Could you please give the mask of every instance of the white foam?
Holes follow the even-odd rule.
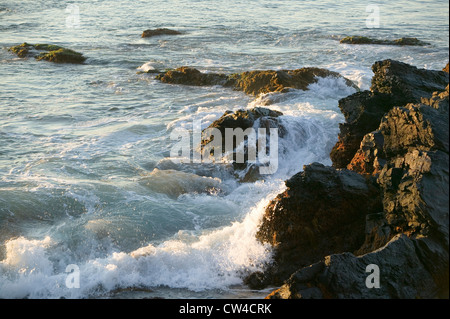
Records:
[[[258,202],[241,222],[236,221],[230,226],[206,232],[199,236],[191,237],[188,242],[176,238],[166,241],[159,245],[147,245],[131,252],[111,252],[106,258],[95,258],[77,265],[80,271],[80,288],[70,289],[65,284],[69,274],[65,272],[66,262],[71,264],[69,251],[62,252],[52,246],[56,242],[49,237],[39,240],[30,240],[23,237],[11,240],[7,243],[6,258],[0,262],[0,274],[1,282],[0,297],[15,298],[57,298],[61,297],[74,298],[98,297],[115,289],[131,287],[151,287],[166,286],[172,288],[185,288],[195,292],[210,289],[223,289],[242,282],[242,275],[260,269],[271,259],[270,249],[257,241],[255,235],[265,208],[271,198],[283,188],[280,188]],[[102,221],[96,221],[88,226],[98,228]]]

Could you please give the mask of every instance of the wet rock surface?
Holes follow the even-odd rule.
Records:
[[[334,166],[337,168],[346,168],[350,163],[359,147],[364,136],[377,128],[382,118],[386,112],[395,106],[402,106],[408,103],[418,103],[424,98],[429,98],[437,91],[443,91],[447,85],[449,80],[448,73],[440,71],[420,69],[401,62],[390,60],[383,60],[375,63],[372,67],[374,74],[370,91],[358,92],[339,101],[339,106],[346,119],[345,123],[340,124],[340,133],[338,137],[338,141],[332,150],[330,156]]]
[[[232,88],[235,90],[244,92],[251,95],[258,95],[262,93],[279,92],[286,92],[290,89],[308,90],[309,85],[317,82],[319,78],[331,77],[342,78],[347,85],[359,90],[359,88],[351,81],[343,77],[338,73],[324,69],[316,68],[303,68],[295,70],[284,70],[276,71],[272,70],[258,71],[250,71],[228,75],[224,74],[210,73],[203,73],[194,68],[186,67],[182,67],[168,71],[155,77],[162,82],[172,84],[177,84],[199,86],[206,86],[219,85]]]
[[[266,137],[266,146],[270,145],[270,129],[276,129],[278,137],[282,138],[286,134],[286,130],[278,118],[284,114],[280,112],[261,107],[257,107],[252,109],[246,110],[242,109],[235,112],[230,111],[226,112],[217,120],[202,132],[202,140],[201,142],[202,152],[212,157],[216,156],[216,149],[213,150],[212,143],[221,148],[220,156],[227,151],[226,139],[227,137],[227,130],[240,132],[245,133],[247,129],[251,128],[256,135],[255,138],[258,139],[258,129],[265,129]],[[261,164],[249,162],[249,145],[247,144],[242,148],[237,148],[241,145],[236,137],[229,146],[231,153],[227,155],[239,180],[243,182],[251,182],[261,178],[261,175],[257,172]],[[220,132],[221,141],[215,141],[214,129]],[[255,140],[254,146],[258,149],[258,144]],[[240,141],[245,144],[246,140]]]
[[[371,125],[364,136],[348,165],[341,168],[312,164],[286,182],[287,190],[272,201],[266,209],[257,237],[262,242],[272,244],[274,251],[274,264],[264,272],[249,276],[247,283],[255,287],[275,284],[281,287],[266,297],[275,299],[368,298],[449,298],[448,256],[449,242],[449,136],[448,111],[449,107],[448,74],[441,71],[419,70],[396,61],[386,60],[375,64],[372,91],[358,93],[340,102],[347,122],[367,121]],[[370,278],[374,265],[378,271],[378,287],[371,286]],[[438,87],[442,89],[430,92]]]
[[[358,45],[363,44],[389,45],[408,46],[421,46],[430,45],[430,43],[427,43],[416,38],[405,37],[398,39],[393,40],[389,40],[383,39],[385,40],[375,39],[371,38],[362,36],[349,36],[340,40],[340,43],[347,44],[354,44]]]

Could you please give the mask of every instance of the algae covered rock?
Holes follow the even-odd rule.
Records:
[[[162,82],[172,84],[177,84],[197,86],[205,86],[222,85],[226,85],[228,80],[227,76],[223,74],[207,73],[203,73],[198,70],[194,68],[184,66],[173,70],[169,70],[155,77]]]
[[[238,91],[242,91],[248,94],[256,96],[260,94],[275,92],[286,92],[290,89],[308,90],[309,85],[317,82],[319,78],[333,77],[338,78],[342,78],[348,86],[360,90],[352,81],[340,75],[339,73],[324,69],[312,67],[307,67],[294,70],[259,70],[230,74],[231,75],[212,73],[203,73],[194,68],[186,67],[181,67],[174,70],[171,70],[157,76],[156,79],[164,83],[175,84],[199,86],[221,85],[225,87],[230,87]]]
[[[44,60],[57,63],[75,63],[79,64],[84,62],[87,59],[82,54],[73,50],[62,47],[57,45],[49,44],[31,44],[24,42],[25,43],[15,46],[8,49],[22,58],[29,57],[33,57],[38,60]]]
[[[404,37],[399,39],[391,40],[385,40],[375,39],[363,36],[348,36],[340,40],[340,43],[347,44],[368,44],[387,45],[410,46],[422,46],[429,45],[429,43],[424,42],[416,38]]]

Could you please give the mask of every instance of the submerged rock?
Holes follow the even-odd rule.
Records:
[[[29,57],[33,57],[38,60],[46,60],[51,62],[60,63],[82,63],[87,59],[82,54],[73,50],[61,47],[57,45],[47,44],[30,44],[26,43],[9,48],[9,52],[10,51],[16,54],[22,58]]]
[[[340,124],[340,133],[338,137],[338,141],[332,150],[330,156],[334,166],[337,168],[345,168],[349,165],[356,153],[364,136],[369,133],[377,129],[381,119],[392,107],[405,105],[408,103],[416,103],[420,102],[422,98],[430,98],[435,91],[443,91],[448,84],[449,78],[448,72],[420,69],[413,66],[400,62],[392,60],[383,60],[375,63],[372,67],[374,74],[370,91],[358,92],[339,101],[339,106],[346,119],[345,123]]]
[[[143,38],[156,36],[167,35],[178,35],[182,34],[182,33],[178,31],[165,28],[158,28],[156,29],[151,29],[143,31],[142,35],[140,36]]]
[[[399,39],[391,40],[382,40],[361,36],[349,36],[340,40],[340,43],[349,44],[367,44],[388,45],[411,46],[420,46],[431,45],[416,38],[404,37]]]
[[[196,69],[187,67],[182,67],[175,70],[168,71],[155,77],[164,83],[203,86],[220,85],[233,88],[235,90],[241,91],[255,96],[262,93],[279,92],[287,92],[290,88],[294,89],[307,90],[309,85],[317,82],[320,77],[324,78],[329,77],[343,78],[347,85],[359,90],[359,88],[350,80],[343,77],[338,73],[324,69],[316,68],[303,68],[295,70],[285,70],[275,71],[271,70],[261,71],[251,71],[229,75],[212,73],[203,73]]]

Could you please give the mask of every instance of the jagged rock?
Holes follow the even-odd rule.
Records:
[[[420,102],[422,98],[429,98],[436,91],[443,91],[449,82],[449,74],[441,71],[422,69],[400,62],[392,60],[385,60],[374,63],[372,67],[374,74],[370,91],[382,93],[390,94],[391,98],[395,100],[397,106],[401,106],[407,103],[415,103]]]
[[[287,190],[275,198],[268,206],[257,234],[258,241],[275,246],[274,267],[269,270],[270,276],[275,281],[284,280],[294,271],[300,267],[309,265],[332,253],[355,251],[364,243],[366,215],[382,211],[380,192],[373,181],[367,180],[358,174],[347,170],[339,170],[316,163],[304,167],[303,171],[295,175],[286,182]]]
[[[408,104],[404,107],[395,107],[383,118],[378,129],[364,136],[359,149],[356,153],[347,168],[362,174],[377,175],[386,162],[386,159],[405,152],[412,148],[423,151],[427,151],[439,149],[448,152],[448,127],[446,124],[448,120],[449,94],[449,85],[444,92],[434,92],[430,98],[422,98],[420,104]]]
[[[321,176],[316,174],[307,179],[308,169],[294,176],[299,182],[301,191],[293,192],[290,186],[269,205],[258,233],[260,240],[273,244],[277,265],[258,277],[268,282],[281,272],[287,273],[297,265],[298,270],[278,289],[267,297],[269,298],[448,298],[449,294],[449,91],[448,82],[444,91],[428,92],[433,83],[440,83],[445,72],[437,71],[430,73],[412,69],[405,72],[406,79],[394,78],[390,70],[382,67],[393,62],[379,64],[378,72],[383,72],[373,86],[381,89],[380,83],[389,83],[389,90],[374,95],[390,96],[397,102],[405,98],[414,99],[414,103],[392,107],[381,119],[377,129],[364,136],[361,146],[347,169],[334,170],[345,177],[351,170],[377,192],[381,207],[369,201],[360,204],[360,210],[365,219],[352,217],[353,223],[339,224],[341,219],[328,218],[329,230],[335,228],[343,232],[330,239],[330,232],[313,238],[328,240],[330,254],[321,256],[327,250],[299,243],[293,244],[290,252],[285,252],[286,244],[277,238],[285,238],[293,243],[310,232],[299,230],[311,224],[312,217],[302,219],[298,218],[299,212],[313,210],[315,214],[328,210],[331,217],[349,213],[349,207],[333,200],[336,195],[344,202],[345,197],[336,184],[336,173]],[[368,275],[365,268],[370,265],[376,265],[380,271],[380,286],[376,288],[366,286]],[[361,111],[357,103],[348,107],[347,119],[357,118]],[[361,242],[361,246],[338,250],[343,247],[335,244],[350,237],[346,244]],[[354,194],[352,200],[361,200],[361,195]],[[423,73],[420,80],[411,74]],[[333,168],[323,167],[324,171],[332,172]],[[319,185],[329,185],[328,189]],[[321,196],[314,198],[315,192]],[[397,72],[401,65],[396,65]],[[311,266],[305,265],[308,260]],[[417,96],[424,93],[423,98]]]
[[[384,247],[376,251],[360,256],[356,256],[350,253],[336,254],[330,255],[309,267],[302,268],[291,276],[281,288],[271,293],[267,299],[307,299],[311,298],[318,299],[326,298],[349,299],[402,299],[435,298],[442,293],[442,283],[437,282],[429,272],[430,263],[437,262],[441,264],[445,254],[431,255],[434,245],[426,239],[411,239],[404,235],[397,235]],[[379,270],[379,287],[372,287],[367,281],[371,271],[367,271],[369,265],[376,265]],[[423,257],[426,250],[428,253],[429,261]]]
[[[336,72],[318,68],[305,68],[294,70],[285,70],[275,71],[271,70],[263,71],[251,71],[229,75],[212,73],[203,73],[194,68],[182,67],[159,75],[155,78],[165,83],[201,86],[221,85],[227,87],[253,95],[272,92],[285,92],[292,88],[294,89],[307,90],[309,85],[317,82],[319,77],[329,77],[329,76],[341,78],[345,80],[347,85],[359,90],[359,88],[351,81],[343,77]]]
[[[83,63],[86,59],[81,53],[65,48],[56,45],[46,44],[30,44],[26,43],[9,48],[9,52],[10,51],[16,54],[21,58],[28,57],[33,57],[39,60],[46,60],[51,62],[60,63]]]
[[[141,37],[145,38],[148,37],[158,36],[165,35],[179,35],[182,33],[178,31],[165,28],[158,28],[156,29],[151,29],[143,31]]]
[[[422,98],[431,98],[434,91],[443,91],[448,84],[449,79],[448,74],[442,71],[438,71],[419,69],[401,62],[390,60],[386,60],[375,63],[372,67],[374,74],[370,91],[358,92],[339,101],[339,106],[346,119],[345,123],[340,124],[340,133],[338,137],[338,141],[331,151],[330,156],[334,166],[337,168],[346,168],[351,162],[359,148],[364,136],[377,128],[383,115],[394,106],[402,106],[408,103],[416,103],[420,102]]]
[[[344,116],[346,121],[340,124],[340,132],[338,137],[338,141],[331,151],[330,156],[334,166],[337,168],[345,168],[350,162],[359,148],[362,140],[365,135],[378,127],[381,119],[386,112],[396,104],[391,100],[390,95],[381,93],[367,91],[363,91],[354,94],[340,100],[338,104],[340,109]]]
[[[201,143],[202,149],[202,154],[210,152],[209,147],[213,142],[215,137],[213,133],[212,129],[217,129],[220,133],[223,140],[217,144],[221,145],[222,152],[226,152],[226,130],[231,129],[233,130],[238,129],[244,131],[250,128],[255,128],[254,132],[258,135],[257,128],[266,128],[266,146],[270,145],[269,141],[270,137],[270,128],[277,128],[278,136],[282,138],[287,132],[279,120],[279,116],[284,115],[280,112],[271,110],[266,108],[257,107],[247,110],[238,110],[235,112],[227,111],[217,120],[202,132],[202,139]],[[237,150],[237,141],[233,140],[232,150],[233,154],[228,154],[229,158],[232,162],[233,169],[237,172],[237,176],[241,181],[246,182],[254,181],[262,177],[258,173],[259,163],[249,163],[248,145],[242,149]],[[237,160],[237,152],[242,152],[243,157],[243,161]],[[213,158],[216,154],[212,152],[210,154]],[[258,142],[254,145],[258,148]]]
[[[443,71],[447,73],[449,73],[449,63],[446,63],[448,64],[444,67]]]
[[[375,39],[367,37],[361,36],[349,36],[340,40],[340,43],[351,44],[368,44],[387,45],[410,46],[420,46],[431,45],[416,38],[404,37],[399,39],[391,40],[385,40]]]

